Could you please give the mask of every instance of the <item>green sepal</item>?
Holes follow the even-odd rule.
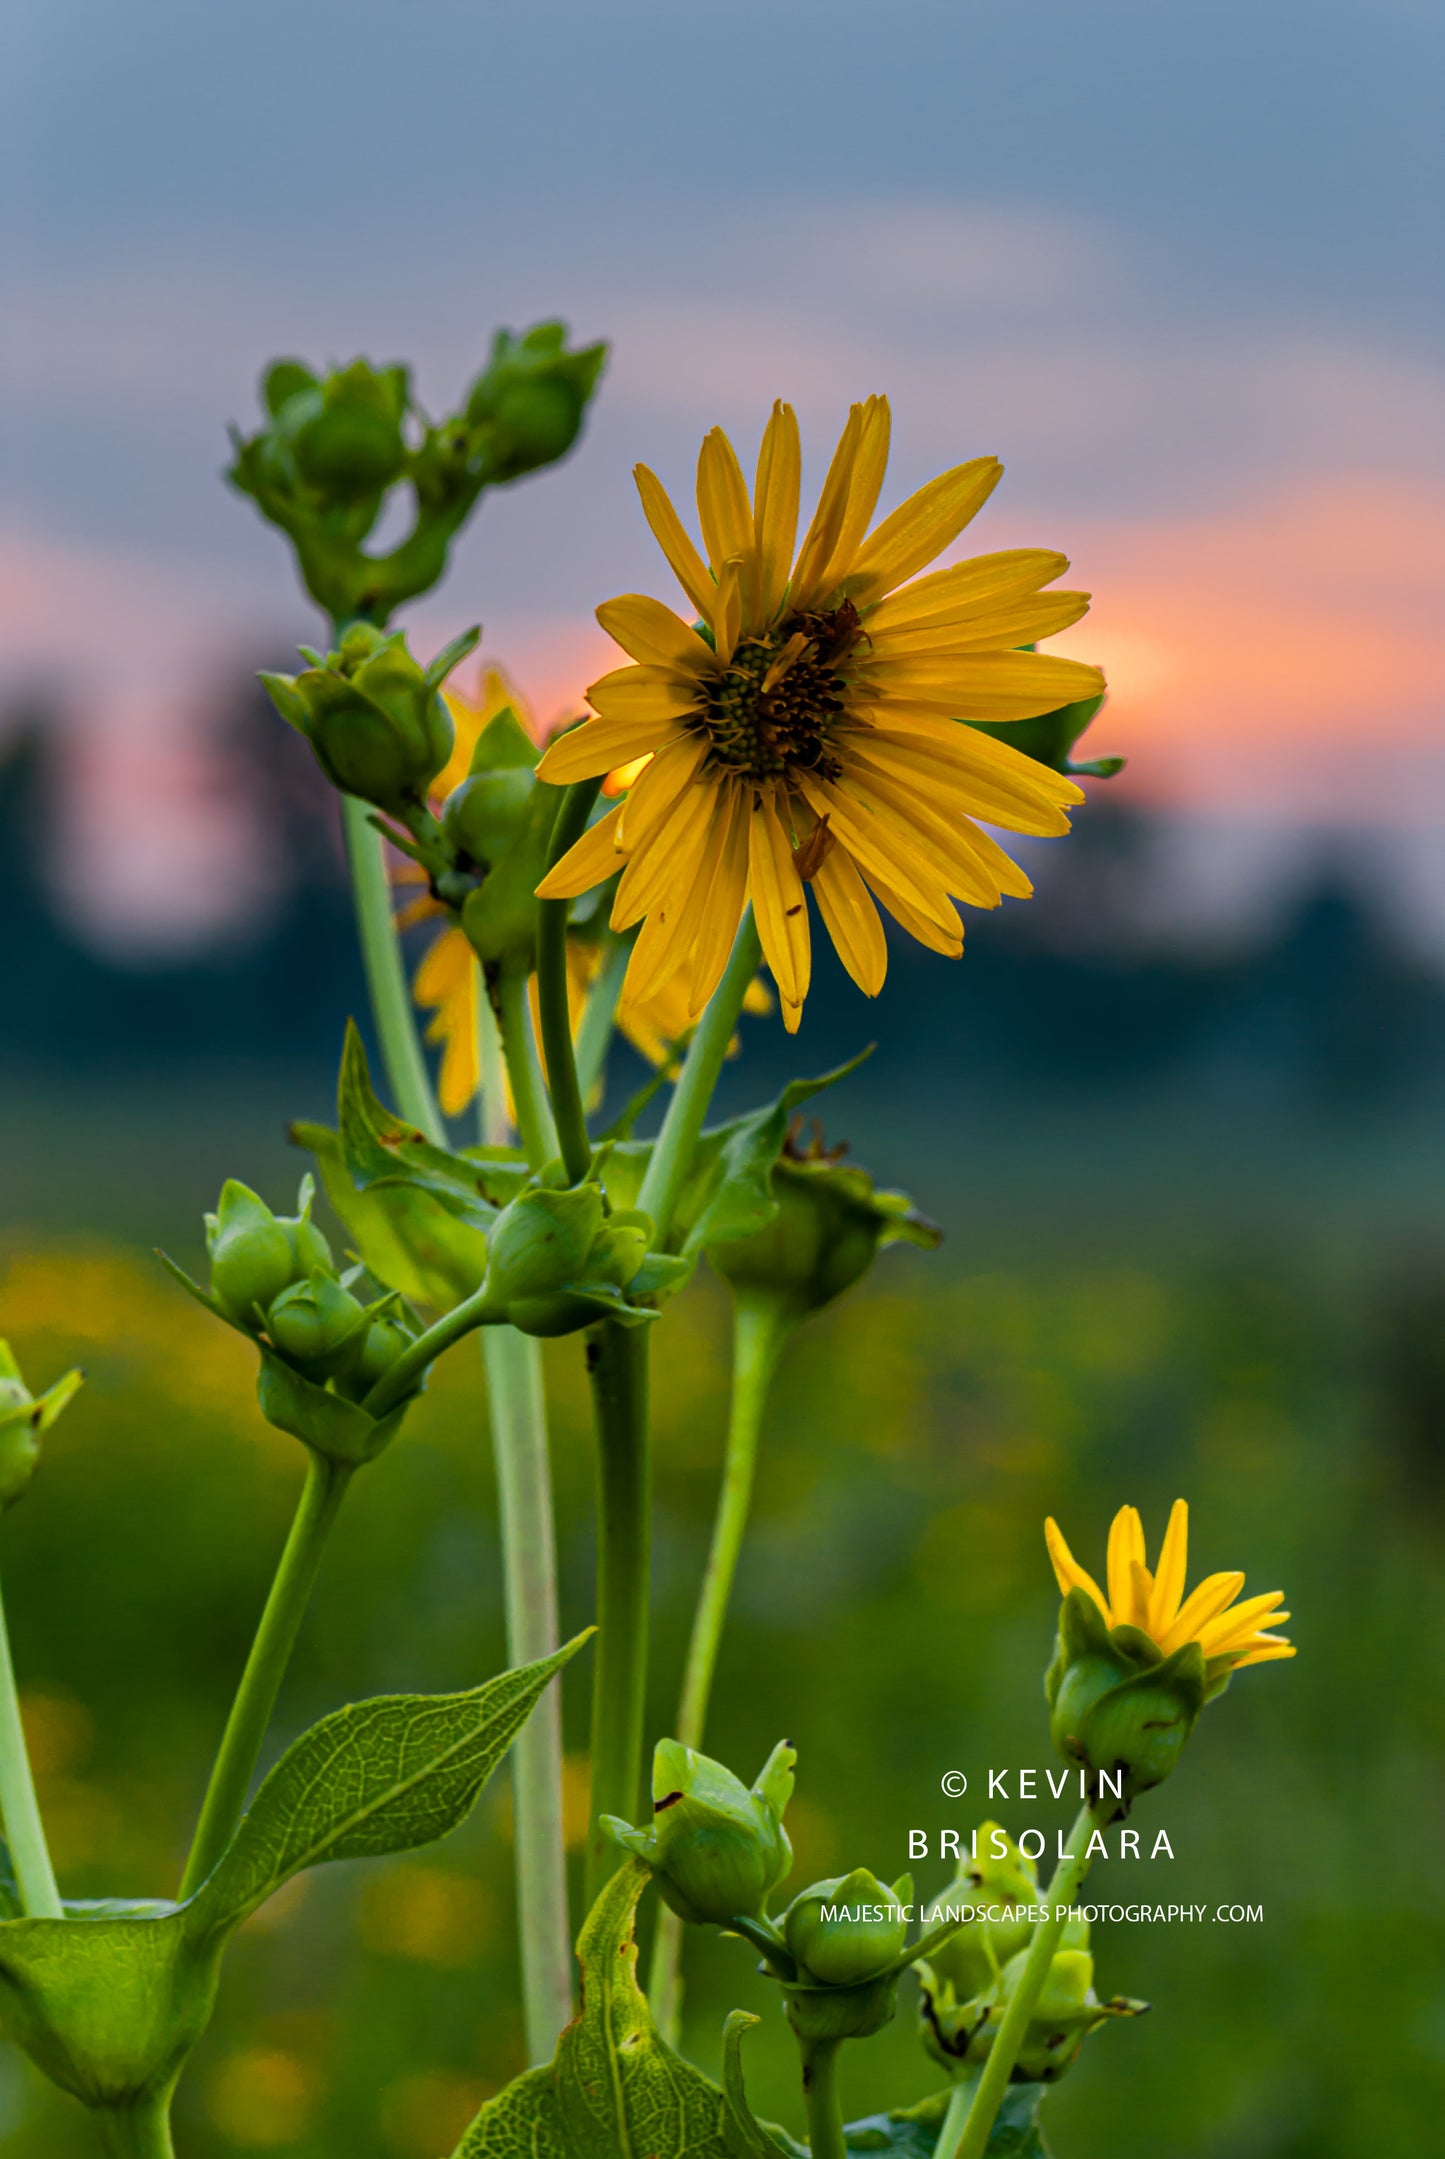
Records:
[[[461,909],[460,925],[483,966],[496,966],[504,960],[530,959],[535,953],[539,905],[535,891],[546,872],[548,847],[564,790],[539,781],[534,784],[526,816],[513,838],[499,854],[482,882],[469,893]]]
[[[40,1459],[40,1435],[51,1427],[83,1384],[84,1374],[77,1368],[65,1373],[38,1397],[31,1395],[8,1343],[0,1339],[0,1508],[7,1508],[24,1495]]]
[[[456,666],[476,649],[481,639],[481,625],[473,625],[448,642],[434,657],[425,669],[424,679],[428,687],[434,691],[439,689]]]
[[[509,704],[498,711],[482,730],[477,739],[469,766],[469,776],[516,770],[534,770],[540,759],[540,750]]]
[[[1082,1759],[1096,1771],[1126,1768],[1123,1796],[1127,1799],[1164,1781],[1174,1768],[1203,1708],[1205,1696],[1204,1660],[1198,1644],[1191,1641],[1157,1664],[1136,1673],[1097,1697],[1069,1735],[1074,1759]]]
[[[257,1381],[257,1402],[266,1421],[302,1441],[312,1452],[338,1464],[356,1468],[374,1459],[394,1438],[419,1388],[379,1419],[371,1417],[362,1406],[307,1378],[287,1363],[266,1343],[260,1347],[261,1363]]]
[[[1020,721],[1003,723],[972,721],[964,723],[1005,743],[1052,769],[1068,776],[1111,777],[1124,768],[1127,759],[1117,754],[1076,763],[1072,757],[1073,748],[1106,702],[1103,692],[1091,698],[1069,703],[1050,712]]]
[[[605,2159],[629,2154],[650,2159],[757,2159],[757,2147],[746,2141],[722,2091],[662,2040],[636,1978],[635,1910],[650,1877],[645,1864],[632,1859],[611,1877],[586,1918],[576,1945],[582,1983],[580,2015],[561,2034],[552,2063],[529,2070],[483,2105],[452,2159]]]
[[[746,2095],[742,2065],[741,2048],[744,2034],[759,2025],[762,2020],[750,2012],[735,2010],[726,2018],[723,2031],[723,2089],[731,2130],[748,2159],[806,2159],[806,2152],[781,2130],[762,2123],[753,2114]]]

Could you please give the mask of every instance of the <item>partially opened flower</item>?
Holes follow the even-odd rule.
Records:
[[[1120,1508],[1110,1528],[1106,1562],[1107,1596],[1074,1558],[1055,1520],[1048,1518],[1044,1534],[1062,1595],[1079,1588],[1094,1602],[1108,1627],[1131,1626],[1146,1634],[1166,1657],[1191,1642],[1198,1644],[1208,1667],[1226,1659],[1229,1670],[1295,1655],[1295,1648],[1282,1636],[1263,1630],[1265,1622],[1281,1624],[1291,1616],[1282,1610],[1284,1592],[1267,1593],[1236,1603],[1246,1578],[1241,1571],[1210,1574],[1185,1598],[1188,1527],[1188,1504],[1181,1498],[1174,1503],[1154,1572],[1145,1563],[1146,1547],[1140,1514],[1131,1505]]]
[[[853,406],[796,560],[801,448],[793,410],[779,403],[765,432],[751,499],[730,441],[715,428],[701,446],[697,492],[705,561],[652,472],[636,470],[645,514],[700,621],[690,624],[654,598],[631,594],[604,604],[597,617],[635,662],[604,677],[587,693],[597,716],[552,743],[538,771],[548,782],[574,782],[648,760],[621,803],[582,838],[539,887],[544,898],[576,896],[623,869],[611,920],[617,930],[642,922],[628,981],[639,1000],[680,977],[694,1019],[714,991],[749,900],[790,1030],[797,1026],[811,971],[807,885],[847,970],[868,995],[882,987],[887,955],[876,900],[924,945],[957,958],[963,933],[954,899],[985,907],[1032,890],[1027,878],[975,820],[1035,835],[1067,831],[1066,809],[1084,799],[1075,783],[959,720],[1012,722],[1100,693],[1096,668],[1022,648],[1066,628],[1086,611],[1087,594],[1044,590],[1068,567],[1063,555],[1031,548],[994,553],[918,578],[986,501],[1002,471],[995,458],[979,458],[935,478],[869,533],[885,474],[890,424],[886,399]]]

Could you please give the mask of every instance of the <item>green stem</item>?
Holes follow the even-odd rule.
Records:
[[[573,1185],[584,1180],[590,1171],[592,1154],[572,1040],[567,963],[567,929],[571,901],[564,899],[539,902],[537,941],[538,1002],[548,1087],[564,1166]],[[547,856],[547,870],[551,869],[582,835],[601,785],[600,778],[570,785],[557,814]]]
[[[650,1576],[650,1471],[648,1421],[648,1349],[646,1332],[607,1321],[589,1332],[587,1354],[598,1443],[596,1550],[598,1635],[594,1668],[591,1729],[592,1792],[584,1894],[589,1907],[624,1857],[598,1827],[603,1813],[634,1821],[640,1792],[647,1659]]]
[[[735,1306],[731,1404],[723,1474],[708,1559],[694,1615],[675,1735],[682,1744],[695,1749],[702,1747],[712,1684],[735,1573],[749,1513],[760,1430],[771,1381],[795,1323],[775,1300],[739,1300]],[[659,1918],[650,1965],[648,1997],[656,2023],[669,2043],[677,2045],[681,2017],[683,1924],[674,1912],[664,1909]]]
[[[728,965],[694,1035],[636,1202],[655,1222],[654,1247],[661,1250],[688,1169],[748,990],[761,961],[761,947],[750,908],[742,919]]]
[[[170,2124],[171,2094],[167,2093],[138,2100],[131,2107],[96,2110],[95,2119],[111,2159],[175,2159]]]
[[[1005,2094],[1074,1897],[1088,1870],[1087,1847],[1100,1812],[1111,1816],[1116,1803],[1111,1800],[1086,1804],[1079,1812],[1048,1890],[1048,1917],[1036,1923],[1023,1970],[964,2117],[955,2127],[955,2141],[950,2143],[947,2131],[940,2136],[933,2159],[983,2159],[995,2120]]]
[[[194,1893],[213,1869],[229,1843],[244,1810],[247,1791],[336,1514],[353,1473],[352,1467],[311,1455],[305,1484],[237,1692],[212,1771],[179,1893],[182,1903]]]
[[[498,1488],[503,1552],[508,1658],[513,1666],[543,1659],[558,1647],[558,1624],[554,1522],[539,1344],[509,1326],[486,1329],[482,1342]],[[572,1970],[562,1814],[560,1692],[554,1680],[512,1744],[511,1759],[515,1822],[515,1861],[523,1967],[525,2029],[530,2063],[548,2062],[559,2034],[572,2017]]]
[[[402,1353],[366,1396],[361,1405],[370,1417],[379,1420],[411,1394],[432,1362],[467,1333],[482,1326],[499,1324],[500,1314],[488,1303],[488,1289],[485,1280],[478,1290],[443,1315]]]
[[[63,1910],[38,1805],[23,1728],[3,1602],[0,1602],[0,1811],[25,1915],[34,1918],[61,1918]]]
[[[603,959],[589,990],[575,1044],[575,1060],[579,1086],[585,1102],[599,1082],[610,1042],[636,934],[611,937],[604,949]]]
[[[842,2041],[836,2040],[810,2042],[805,2045],[803,2059],[803,2084],[808,2132],[810,2159],[846,2159],[841,2105],[837,2082],[837,2063]]]
[[[445,1144],[445,1129],[438,1110],[420,1041],[415,1026],[399,938],[396,929],[382,837],[370,823],[370,807],[356,797],[341,795],[342,816],[351,876],[354,907],[373,1017],[396,1110],[436,1141]]]
[[[535,1046],[528,995],[529,965],[524,957],[502,960],[495,972],[495,1013],[498,1022],[520,1140],[533,1173],[558,1154],[558,1143]]]
[[[978,2085],[980,2072],[970,2072],[961,2077],[952,2090],[935,2149],[935,2156],[955,2152]]]

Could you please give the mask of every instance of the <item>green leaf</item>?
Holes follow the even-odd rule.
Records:
[[[733,2131],[748,2159],[806,2159],[805,2147],[798,2145],[783,2131],[759,2122],[752,2112],[746,2097],[741,2060],[741,2044],[743,2035],[762,2021],[750,2012],[734,2010],[724,2024],[724,2095]]]
[[[372,1276],[412,1301],[445,1312],[478,1289],[486,1268],[485,1234],[461,1219],[424,1186],[395,1178],[360,1188],[348,1173],[339,1136],[324,1126],[306,1123],[291,1127],[292,1140],[312,1153],[326,1196]]]
[[[757,2147],[742,2140],[721,2090],[662,2041],[636,1979],[635,1911],[651,1875],[645,1863],[633,1860],[610,1879],[585,1922],[577,1945],[582,1977],[582,2013],[561,2035],[552,2064],[529,2071],[483,2106],[452,2159],[646,2159],[756,2159]]]
[[[506,1673],[473,1690],[454,1695],[381,1697],[336,1711],[297,1740],[265,1779],[220,1863],[185,1910],[190,1933],[200,1937],[235,1926],[295,1873],[323,1862],[407,1851],[443,1836],[462,1821],[551,1679],[588,1637],[584,1633],[548,1658]]]
[[[479,1160],[432,1144],[418,1128],[395,1117],[375,1095],[360,1034],[352,1022],[348,1027],[339,1076],[338,1103],[339,1140],[343,1162],[354,1183],[364,1190],[401,1178],[434,1194],[453,1216],[486,1233],[506,1199],[495,1196],[506,1178],[493,1179],[493,1167],[503,1168],[489,1150]]]
[[[849,2152],[888,2154],[893,2159],[932,2159],[951,2094],[945,2090],[910,2108],[869,2117],[845,2126],[844,2145]],[[1038,2122],[1038,2112],[1047,2087],[1034,2083],[1011,2085],[1006,2092],[986,2147],[987,2159],[1051,2159]]]

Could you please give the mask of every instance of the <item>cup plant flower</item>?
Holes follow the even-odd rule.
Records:
[[[541,745],[535,724],[494,670],[474,703],[450,679],[478,642],[472,629],[423,664],[394,615],[441,579],[455,536],[489,490],[555,465],[578,437],[606,355],[549,323],[502,334],[450,415],[424,413],[405,366],[273,364],[256,432],[236,439],[231,481],[288,540],[327,635],[266,687],[339,796],[379,1068],[352,1027],[340,1051],[336,1123],[293,1128],[314,1161],[291,1214],[235,1176],[205,1220],[206,1280],[167,1266],[210,1317],[253,1346],[258,1413],[300,1445],[298,1501],[176,1878],[78,1904],[54,1877],[0,1613],[0,2022],[44,2075],[83,2104],[116,2159],[172,2159],[171,2097],[210,2016],[230,1935],[304,1867],[413,1849],[459,1824],[504,1756],[513,1777],[521,2010],[530,2067],[484,2103],[453,2159],[565,2153],[569,2159],[837,2159],[859,2147],[952,2159],[1035,2150],[1038,2101],[1095,2032],[1143,2006],[1097,1993],[1087,1927],[1069,1908],[1107,1825],[1176,1769],[1199,1713],[1243,1667],[1290,1655],[1274,1596],[1239,1601],[1243,1576],[1217,1573],[1185,1594],[1187,1511],[1179,1502],[1151,1571],[1138,1514],[1124,1507],[1110,1531],[1105,1594],[1047,1525],[1063,1605],[1047,1688],[1053,1744],[1081,1780],[1083,1807],[1047,1889],[1010,1839],[925,1893],[864,1863],[797,1884],[786,1824],[797,1754],[780,1741],[750,1786],[702,1749],[772,1380],[795,1333],[865,1279],[885,1247],[937,1245],[935,1225],[805,1122],[805,1106],[853,1068],[793,1081],[772,1101],[721,1119],[713,1096],[766,963],[789,1031],[799,1029],[810,981],[811,906],[860,991],[878,992],[888,956],[882,916],[939,956],[961,956],[959,902],[988,909],[1031,888],[993,832],[1063,837],[1082,787],[1120,762],[1073,755],[1104,694],[1097,669],[1039,647],[1087,609],[1051,548],[1019,548],[940,563],[995,489],[998,460],[967,458],[880,517],[891,417],[881,396],[854,404],[801,541],[800,433],[789,405],[773,406],[751,487],[720,428],[701,445],[695,541],[655,475],[637,467],[642,506],[686,603],[625,594],[597,611],[628,660],[591,687],[589,714]],[[405,1475],[407,1418],[437,1362],[475,1334],[485,1364],[511,1669],[458,1694],[375,1697],[336,1708],[255,1779],[289,1659],[352,1480],[380,1460]],[[706,1262],[733,1303],[732,1375],[717,1506],[674,1719],[655,1743],[650,1813],[641,1799],[651,1632],[649,1338]],[[562,1839],[559,1675],[585,1639],[561,1640],[540,1339],[572,1337],[584,1359],[596,1428],[595,1630],[590,1629],[591,1801],[575,1930]],[[807,2143],[754,2117],[743,2081],[744,2012],[727,2019],[720,2085],[676,2051],[688,1931],[715,1929],[760,1963],[799,2049]],[[906,1983],[941,2089],[926,2103],[844,2131],[837,2058],[891,2023]],[[0,1499],[5,1535],[79,1374],[34,1395],[0,1343]],[[597,1131],[608,1047],[620,1029],[657,1067],[641,1097]],[[638,1984],[637,1912],[657,1890],[648,1989]],[[401,939],[425,931],[419,967]]]

